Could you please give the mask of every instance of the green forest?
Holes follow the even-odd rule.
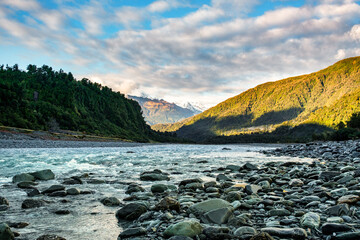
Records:
[[[328,138],[331,132],[335,131],[340,123],[344,124],[356,113],[360,111],[360,57],[354,57],[340,61],[329,67],[314,73],[285,79],[273,82],[268,82],[257,86],[227,100],[202,113],[195,116],[174,124],[160,124],[152,126],[154,130],[176,132],[178,136],[200,142],[255,142],[259,141],[274,142],[280,141],[284,142],[297,140],[306,141],[313,135],[317,138]]]
[[[131,140],[135,141],[146,142],[150,140],[166,140],[167,136],[154,131],[146,124],[142,115],[140,106],[136,101],[125,98],[125,96],[119,92],[114,92],[111,88],[92,82],[88,79],[84,78],[80,81],[76,80],[70,72],[66,74],[63,70],[55,71],[50,67],[45,65],[40,67],[33,65],[28,65],[26,71],[19,69],[18,64],[11,67],[0,65],[0,125],[38,130],[52,130],[63,129],[76,131],[101,136],[108,136]]]

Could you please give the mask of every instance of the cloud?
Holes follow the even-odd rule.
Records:
[[[261,1],[212,0],[210,4],[195,6],[184,0],[159,0],[142,7],[126,6],[113,7],[110,1],[93,0],[82,4],[78,3],[58,0],[56,9],[47,9],[35,0],[1,0],[0,5],[0,30],[2,34],[0,41],[2,45],[8,44],[21,45],[50,56],[58,63],[72,69],[81,69],[75,76],[88,78],[125,93],[140,93],[145,91],[148,95],[161,98],[165,96],[170,97],[178,93],[184,99],[193,98],[213,104],[263,82],[315,71],[346,57],[359,55],[360,27],[358,20],[360,13],[360,5],[354,1],[309,1],[301,7],[278,7],[254,18],[248,15]],[[182,17],[163,17],[162,13],[181,7],[189,11]],[[19,19],[19,11],[27,13]],[[181,98],[171,97],[177,101]]]

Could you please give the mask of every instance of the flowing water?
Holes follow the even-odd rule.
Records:
[[[273,149],[273,145],[175,145],[145,145],[134,147],[104,148],[56,148],[0,149],[0,196],[6,197],[10,203],[10,209],[4,212],[0,212],[0,222],[29,222],[29,226],[25,228],[16,230],[26,239],[35,239],[42,234],[57,234],[69,240],[74,239],[88,240],[93,239],[115,240],[122,229],[117,224],[115,213],[118,207],[105,207],[99,201],[102,197],[113,196],[122,200],[126,196],[125,191],[129,182],[139,182],[148,192],[153,182],[143,182],[138,179],[141,172],[157,169],[169,173],[171,180],[156,183],[172,183],[176,185],[181,180],[191,178],[201,178],[205,181],[214,180],[216,176],[216,169],[232,164],[241,165],[247,162],[258,164],[274,161],[313,161],[305,158],[278,157],[266,156],[258,151]],[[45,169],[50,169],[57,175],[55,180],[40,182],[37,188],[41,191],[52,185],[61,183],[63,179],[88,173],[94,179],[103,180],[107,183],[99,184],[90,184],[74,185],[81,190],[93,190],[94,194],[86,195],[68,196],[63,198],[42,196],[34,197],[50,201],[46,206],[38,209],[21,209],[21,202],[27,198],[26,192],[11,182],[14,175],[21,173],[31,172]],[[55,215],[55,210],[71,210],[69,215]],[[222,150],[226,147],[232,150]],[[75,186],[66,186],[68,188]]]

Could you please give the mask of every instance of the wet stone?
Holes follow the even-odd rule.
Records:
[[[45,205],[45,202],[43,200],[33,199],[27,199],[23,201],[22,206],[23,209],[36,208],[41,207]]]

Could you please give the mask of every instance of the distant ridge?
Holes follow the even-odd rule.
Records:
[[[162,123],[173,123],[195,115],[202,112],[196,109],[189,103],[185,107],[181,107],[173,103],[170,103],[164,100],[155,99],[151,99],[146,97],[138,97],[129,95],[128,98],[137,101],[140,105],[142,109],[145,120],[148,124],[152,125]]]
[[[340,122],[348,120],[353,113],[360,111],[360,57],[354,57],[340,61],[329,67],[320,71],[306,75],[299,76],[262,84],[257,86],[229,99],[202,113],[195,116],[174,124],[162,125],[156,125],[152,127],[154,130],[176,132],[178,136],[201,142],[219,136],[232,136],[245,133],[260,131],[272,131],[277,127],[285,125],[294,127],[303,124],[315,124],[329,127],[333,127]]]

